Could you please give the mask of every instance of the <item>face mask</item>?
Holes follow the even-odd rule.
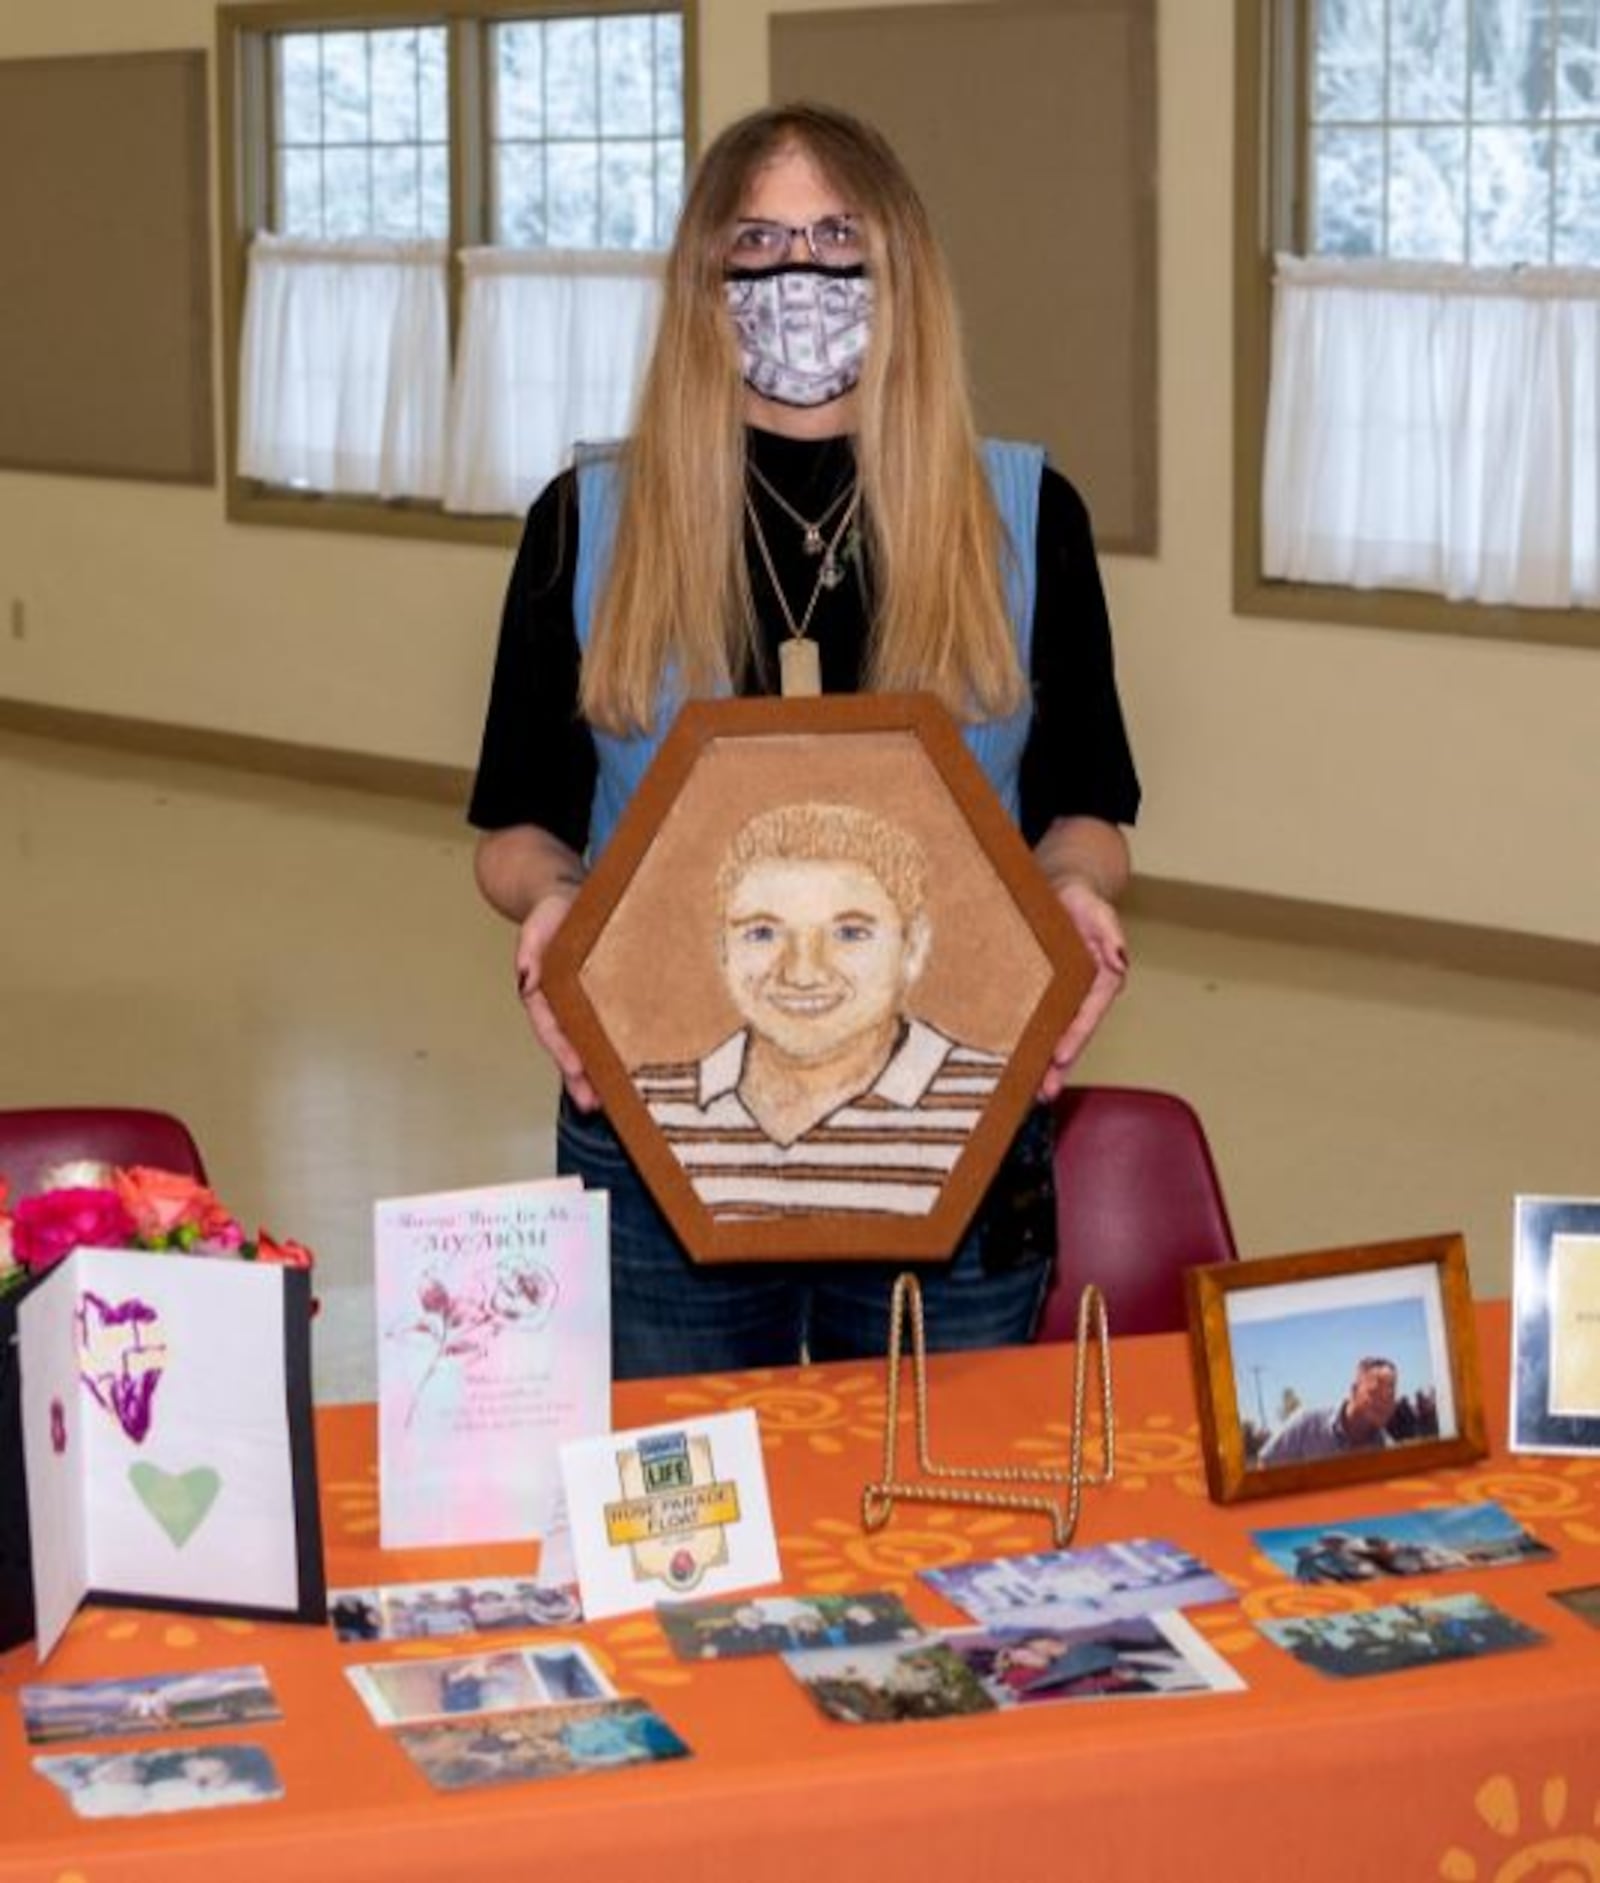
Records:
[[[754,273],[736,273],[724,278],[725,293],[740,349],[742,377],[754,392],[775,402],[798,407],[816,407],[841,397],[858,382],[869,335],[872,288],[862,269],[826,270],[800,264]]]

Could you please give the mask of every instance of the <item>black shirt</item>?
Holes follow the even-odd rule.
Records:
[[[479,766],[467,816],[479,830],[538,824],[581,853],[587,842],[597,763],[592,736],[577,710],[579,651],[572,609],[578,523],[575,476],[569,470],[552,481],[530,510],[505,601]],[[1041,485],[1037,545],[1037,587],[1030,676],[1034,711],[1020,775],[1022,834],[1032,844],[1058,816],[1088,815],[1116,824],[1133,824],[1141,798],[1115,683],[1111,635],[1087,512],[1072,484],[1047,467]],[[761,529],[795,624],[817,592],[807,634],[819,646],[824,692],[859,691],[870,616],[871,573],[858,549],[842,555],[845,579],[834,587],[816,585],[822,559],[807,554],[800,525],[752,478],[751,489]],[[849,484],[855,466],[849,437],[797,441],[753,428],[747,435],[753,464],[803,518],[818,518]],[[737,685],[741,693],[778,692],[778,648],[791,632],[749,526],[745,548],[758,621],[757,656]]]

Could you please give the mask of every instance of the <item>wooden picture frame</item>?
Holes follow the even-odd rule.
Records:
[[[632,1159],[688,1252],[699,1262],[944,1259],[952,1253],[1032,1099],[1051,1052],[1094,978],[1087,951],[950,718],[933,698],[914,694],[690,702],[680,714],[547,952],[541,983]],[[796,866],[815,888],[818,870],[866,871],[848,902],[866,899],[882,916],[840,921],[834,880],[825,923],[781,913]],[[830,951],[818,979],[814,993],[774,987],[773,949],[824,946]],[[867,1086],[825,1083],[858,1047],[891,1037],[898,1043]],[[871,972],[838,972],[842,949],[877,949],[897,992],[887,1008]],[[797,819],[827,833],[796,859]],[[758,880],[779,914],[741,906]]]
[[[1512,1287],[1513,1325],[1509,1445],[1513,1452],[1600,1454],[1600,1199],[1521,1195],[1516,1198]]]
[[[1456,1233],[1397,1241],[1193,1268],[1186,1272],[1191,1350],[1209,1487],[1213,1501],[1228,1502],[1312,1490],[1467,1463],[1487,1450],[1464,1239]],[[1383,1396],[1386,1368],[1393,1409],[1382,1437],[1368,1437]]]

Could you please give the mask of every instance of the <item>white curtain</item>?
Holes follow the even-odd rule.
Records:
[[[449,369],[446,247],[442,242],[310,241],[259,235],[251,247],[241,356],[239,473],[274,484],[327,492],[437,499],[443,492]]]
[[[1268,577],[1350,586],[1419,588],[1485,603],[1560,608],[1600,603],[1600,271],[1497,269],[1277,258],[1272,363],[1263,493],[1264,571]]]
[[[461,338],[452,395],[445,507],[451,511],[519,514],[542,485],[570,459],[573,444],[613,439],[628,431],[659,311],[662,257],[647,253],[472,249],[462,252],[464,291]]]

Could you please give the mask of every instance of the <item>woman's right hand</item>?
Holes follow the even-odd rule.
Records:
[[[559,1025],[540,983],[547,946],[572,907],[574,893],[555,889],[540,898],[520,926],[515,956],[517,990],[534,1035],[556,1064],[569,1099],[583,1112],[599,1110],[600,1100],[584,1069],[580,1056]]]

